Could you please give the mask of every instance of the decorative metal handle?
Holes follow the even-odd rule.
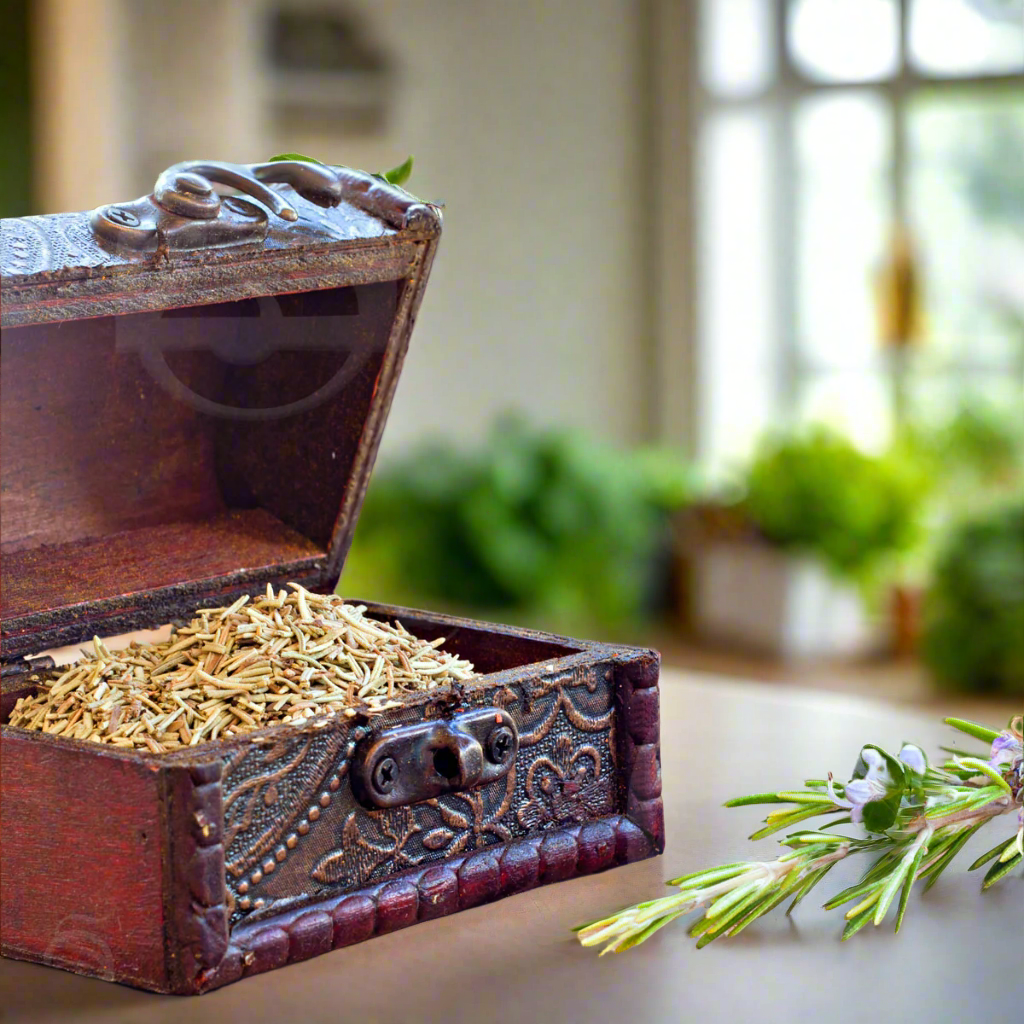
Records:
[[[289,185],[303,198],[322,207],[336,206],[343,198],[394,227],[418,229],[433,227],[440,220],[437,209],[364,172],[303,161],[278,161],[246,165],[212,161],[191,161],[172,165],[157,178],[153,194],[131,202],[99,206],[89,217],[96,236],[110,244],[147,252],[196,249],[258,243],[266,239],[268,227],[267,209],[284,220],[294,222],[300,214],[271,184]],[[228,185],[257,200],[260,205],[237,196],[220,197],[213,185]]]
[[[284,220],[295,221],[299,214],[281,195],[264,182],[289,184],[303,197],[321,206],[335,206],[342,198],[342,187],[338,175],[329,167],[298,161],[286,161],[248,165],[193,160],[171,166],[157,178],[153,194],[130,203],[101,206],[90,217],[94,232],[107,242],[140,250],[218,247],[262,241],[266,237],[268,218],[264,209],[239,197],[221,197],[214,188],[215,184],[229,185],[251,196]]]
[[[507,775],[514,764],[519,742],[516,724],[508,712],[489,707],[463,713],[450,719],[394,728],[367,739],[355,753],[351,776],[354,793],[363,803],[379,808],[390,808],[420,802],[450,791],[468,789],[488,784]]]
[[[322,206],[336,206],[342,197],[340,179],[329,167],[308,162],[283,161],[249,165],[195,161],[173,165],[160,175],[155,185],[153,197],[155,203],[170,212],[193,218],[215,219],[222,208],[222,201],[213,188],[213,183],[228,185],[253,196],[286,221],[295,221],[299,215],[279,194],[262,182],[288,183],[301,195]]]

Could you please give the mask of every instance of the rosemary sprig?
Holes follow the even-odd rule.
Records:
[[[989,864],[981,886],[986,890],[1024,862],[1024,779],[1022,717],[1015,717],[1002,732],[950,717],[944,722],[990,746],[988,757],[953,756],[940,765],[932,765],[920,747],[906,744],[895,757],[873,744],[863,747],[851,780],[843,787],[831,778],[806,780],[804,789],[755,794],[728,801],[726,807],[771,804],[787,805],[769,813],[751,839],[758,839],[812,818],[828,818],[818,829],[793,831],[780,842],[788,850],[772,862],[735,862],[671,879],[676,894],[636,905],[574,930],[584,946],[602,946],[601,954],[624,951],[641,943],[667,924],[700,909],[704,913],[691,924],[689,932],[700,948],[721,937],[735,935],[789,899],[787,914],[824,878],[836,863],[854,854],[875,855],[860,880],[823,904],[827,910],[847,906],[842,938],[847,940],[868,924],[879,926],[895,911],[895,932],[900,930],[914,883],[934,884],[973,835],[996,818],[1017,810],[1017,835],[1003,840],[969,866],[972,871]],[[849,836],[827,830],[846,824],[863,825],[864,835]]]

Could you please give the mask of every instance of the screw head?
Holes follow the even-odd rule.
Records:
[[[385,757],[375,767],[372,779],[374,787],[381,793],[388,793],[394,788],[398,775],[398,765],[392,757]]]
[[[140,224],[139,218],[131,211],[123,207],[109,207],[106,212],[107,218],[111,221],[122,226],[135,227]]]
[[[487,738],[485,748],[488,759],[496,764],[503,764],[512,753],[514,745],[514,736],[509,726],[499,726],[491,730]]]

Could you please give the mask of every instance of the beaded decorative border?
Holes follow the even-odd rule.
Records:
[[[447,915],[543,885],[593,873],[651,856],[656,850],[648,834],[624,816],[616,816],[457,856],[439,865],[407,871],[387,881],[287,914],[235,930],[220,963],[195,975],[193,992],[206,992],[249,976],[268,971],[418,923]]]
[[[660,659],[652,653],[614,663],[620,763],[619,805],[627,812],[458,855],[438,864],[410,869],[384,881],[254,923],[240,925],[229,933],[224,884],[223,820],[220,763],[175,771],[171,786],[171,811],[186,818],[183,847],[171,851],[171,884],[178,895],[187,890],[190,900],[170,898],[178,944],[168,941],[170,991],[198,994],[360,941],[544,885],[597,872],[659,854],[664,849],[664,817],[661,790],[658,686]]]

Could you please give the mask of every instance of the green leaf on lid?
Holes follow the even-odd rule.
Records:
[[[381,176],[389,184],[401,186],[410,178],[413,167],[413,157],[410,155],[403,163],[387,171],[383,172]]]
[[[301,153],[282,153],[271,157],[268,162],[274,162],[291,161],[304,162],[317,164],[321,166],[325,166],[323,163],[315,158],[302,154]]]

